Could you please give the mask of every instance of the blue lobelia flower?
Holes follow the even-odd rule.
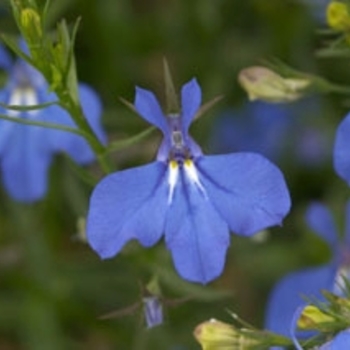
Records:
[[[229,245],[229,229],[240,235],[249,236],[266,227],[279,224],[290,209],[290,197],[282,174],[279,169],[262,156],[252,153],[239,153],[226,155],[208,156],[203,155],[201,149],[188,133],[188,129],[201,104],[201,91],[195,78],[183,86],[181,93],[182,113],[164,115],[153,93],[136,87],[135,108],[143,118],[160,129],[164,137],[159,149],[156,161],[146,165],[118,172],[108,176],[99,183],[92,194],[87,221],[87,235],[90,245],[103,258],[109,258],[117,254],[128,240],[136,239],[145,247],[153,246],[165,233],[165,242],[172,255],[176,269],[183,278],[192,281],[205,283],[219,276],[223,270],[226,251]]]
[[[290,325],[292,321],[294,312],[300,307],[306,306],[307,302],[303,297],[316,298],[321,301],[324,300],[321,290],[327,290],[341,296],[344,290],[344,284],[343,277],[349,277],[350,265],[350,200],[346,207],[346,224],[344,242],[338,243],[336,228],[330,212],[323,204],[316,202],[310,205],[306,213],[306,219],[307,223],[323,240],[327,242],[332,252],[332,258],[329,263],[316,268],[309,268],[289,274],[279,281],[272,291],[268,301],[265,325],[267,329],[288,336]]]
[[[56,152],[65,152],[73,158],[77,163],[84,164],[94,161],[94,155],[88,144],[81,136],[58,130],[45,128],[37,126],[25,125],[4,120],[0,120],[0,154],[2,178],[6,190],[13,199],[24,202],[32,202],[43,198],[47,190],[48,169]],[[0,93],[0,102],[9,105],[28,106],[57,101],[55,94],[48,92],[48,86],[43,77],[38,71],[21,59],[12,62],[6,51],[0,45],[0,67],[5,69],[8,74],[8,81]],[[75,128],[75,123],[65,110],[55,104],[43,109],[24,111],[11,110],[0,107],[0,113],[14,118],[20,118],[43,122],[55,123]],[[83,110],[91,126],[101,140],[105,141],[105,135],[100,125],[101,107],[100,99],[88,85],[79,84],[79,94]],[[22,41],[21,47],[26,50]]]

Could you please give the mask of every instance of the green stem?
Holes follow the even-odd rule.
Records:
[[[78,129],[80,129],[83,133],[83,135],[95,154],[98,161],[103,171],[107,174],[112,171],[111,167],[105,156],[106,152],[106,147],[102,144],[89,124],[84,114],[80,105],[74,102],[73,98],[67,93],[63,92],[57,91],[57,94],[59,98],[61,107],[65,109],[71,116],[77,125]]]

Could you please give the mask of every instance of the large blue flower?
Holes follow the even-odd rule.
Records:
[[[0,120],[0,155],[2,178],[5,187],[10,196],[16,200],[26,202],[32,202],[40,199],[45,195],[47,188],[48,169],[52,161],[54,153],[62,151],[67,152],[77,163],[85,164],[94,160],[94,155],[88,144],[81,136],[62,131],[35,126],[31,126]],[[54,93],[48,93],[48,86],[43,77],[40,73],[21,59],[12,62],[6,51],[1,46],[0,53],[0,66],[8,72],[8,82],[0,92],[0,102],[10,105],[27,106],[46,103],[58,100]],[[53,123],[72,127],[76,125],[66,111],[55,104],[44,109],[28,111],[20,111],[8,110],[0,107],[0,113],[15,118],[20,118]],[[101,105],[99,98],[93,90],[86,85],[79,84],[79,94],[83,110],[91,126],[101,140],[105,141],[105,135],[100,125]]]
[[[308,302],[302,297],[317,298],[318,301],[324,299],[320,290],[328,290],[341,296],[343,289],[343,276],[349,277],[350,255],[350,200],[346,208],[346,225],[344,242],[339,245],[336,228],[330,212],[322,203],[313,203],[308,209],[306,215],[306,220],[308,224],[321,238],[327,242],[332,252],[332,258],[330,262],[322,266],[313,268],[309,268],[289,274],[276,284],[270,296],[267,307],[265,327],[270,330],[288,336],[294,312],[300,307],[305,306]]]
[[[183,87],[181,93],[182,110],[180,114],[164,115],[153,93],[140,88],[136,88],[135,108],[143,118],[160,129],[164,137],[159,149],[156,161],[147,165],[118,172],[108,176],[99,183],[92,194],[87,222],[87,236],[90,244],[102,258],[110,258],[119,252],[127,241],[135,238],[144,246],[148,247],[154,245],[164,233],[167,246],[171,251],[175,266],[181,276],[187,280],[205,283],[219,276],[223,270],[226,251],[229,245],[229,230],[241,235],[249,236],[266,227],[279,224],[290,209],[290,198],[283,176],[277,167],[261,156],[253,153],[242,153],[213,156],[204,156],[200,148],[187,132],[201,102],[201,89],[194,78]]]

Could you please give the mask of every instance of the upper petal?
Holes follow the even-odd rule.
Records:
[[[289,337],[290,328],[294,313],[298,307],[306,305],[307,303],[303,297],[313,298],[314,296],[318,300],[323,300],[324,298],[321,293],[321,289],[332,290],[336,273],[336,267],[334,264],[315,268],[311,268],[289,274],[278,282],[271,292],[267,305],[265,323],[265,327],[269,330]]]
[[[339,125],[337,129],[335,140],[334,151],[334,166],[336,171],[338,175],[342,178],[350,185],[350,158],[349,154],[350,144],[350,137],[349,139],[350,131],[350,112]]]
[[[142,88],[136,87],[136,93],[134,105],[138,113],[147,121],[151,124],[159,128],[165,135],[168,129],[166,119],[158,102],[155,96],[152,92]]]
[[[24,202],[32,202],[41,199],[45,195],[47,188],[48,169],[52,157],[49,150],[46,147],[47,143],[45,139],[45,132],[42,128],[33,126],[15,125],[11,130],[11,136],[7,139],[6,150],[2,153],[1,163],[2,173],[4,185],[10,196],[16,200]]]
[[[184,131],[187,131],[196,113],[200,107],[201,103],[201,90],[197,80],[194,78],[191,80],[182,87],[181,94],[182,116],[182,122]]]
[[[337,241],[337,232],[334,221],[332,215],[327,207],[321,203],[317,202],[313,202],[315,203],[310,204],[306,212],[306,220],[311,229],[327,242],[333,250],[336,249]]]
[[[236,153],[236,154],[213,156],[205,156],[198,158],[197,164],[203,184],[208,193],[209,197],[216,209],[228,224],[231,230],[238,234],[249,235],[270,226],[279,224],[290,209],[290,196],[283,176],[278,168],[265,158],[257,154],[251,153]]]
[[[229,245],[229,233],[228,226],[218,214],[213,206],[197,186],[189,182],[184,173],[180,171],[179,181],[176,187],[172,203],[168,210],[165,229],[166,241],[167,246],[171,251],[175,266],[180,275],[185,279],[195,282],[207,283],[220,275],[224,267],[226,252]]]
[[[134,239],[138,239],[143,246],[150,246],[156,243],[160,238],[164,230],[165,215],[167,208],[167,195],[166,166],[160,162],[155,162],[147,165],[118,172],[104,178],[95,188],[91,196],[89,210],[87,218],[87,234],[88,242],[97,253],[103,258],[107,258],[111,257],[119,252],[127,241]]]

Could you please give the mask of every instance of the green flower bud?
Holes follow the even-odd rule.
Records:
[[[30,8],[24,8],[20,13],[20,23],[24,34],[28,39],[30,42],[34,43],[40,40],[41,40],[43,34],[42,29],[41,20],[39,15],[34,9]]]
[[[303,330],[311,330],[328,331],[330,330],[329,325],[333,324],[337,321],[332,317],[323,312],[317,307],[312,305],[309,305],[304,308],[302,313],[297,323],[298,327]]]

